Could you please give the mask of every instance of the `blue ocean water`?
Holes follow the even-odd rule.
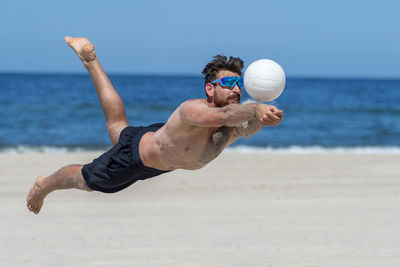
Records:
[[[273,104],[284,111],[284,121],[276,127],[265,127],[260,133],[249,139],[241,138],[232,145],[263,148],[318,147],[327,148],[400,147],[400,80],[358,79],[322,79],[289,78],[283,93]],[[58,74],[12,74],[2,73],[0,77],[0,151],[22,148],[48,147],[74,149],[104,149],[110,146],[103,114],[92,81],[88,75]],[[166,76],[110,75],[111,80],[123,99],[130,125],[146,125],[157,122],[166,122],[169,116],[183,101],[193,98],[201,98],[205,96],[202,76]],[[242,100],[251,98],[244,92]]]

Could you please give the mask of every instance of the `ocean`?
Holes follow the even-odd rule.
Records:
[[[388,151],[400,153],[400,80],[380,79],[352,79],[292,78],[288,77],[283,95],[271,103],[284,111],[284,119],[281,124],[275,127],[266,127],[256,135],[247,139],[241,138],[232,145],[232,150],[249,151],[344,151],[348,150],[380,152]],[[104,117],[92,82],[88,74],[46,74],[0,73],[0,153],[18,152],[77,151],[103,150],[110,147]],[[195,98],[204,98],[205,94],[202,76],[122,75],[114,75],[109,76],[124,102],[130,125],[147,125],[158,122],[166,122],[172,112],[185,100]],[[244,91],[242,101],[251,100]]]

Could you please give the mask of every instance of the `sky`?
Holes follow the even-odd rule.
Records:
[[[274,1],[240,0],[203,0],[199,1],[181,0],[158,1],[154,0],[115,0],[111,1],[77,0],[64,1],[44,0],[0,0],[0,72],[50,72],[79,73],[85,71],[78,59],[63,41],[64,36],[85,36],[95,45],[99,60],[107,73],[140,74],[176,74],[199,75],[206,64],[216,54],[241,57],[247,66],[253,61],[264,58],[272,59],[282,66],[288,77],[339,77],[372,78],[400,78],[400,1],[378,0],[371,1],[351,0],[320,1],[314,0],[291,1],[287,0]]]

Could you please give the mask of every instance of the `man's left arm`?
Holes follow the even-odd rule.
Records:
[[[266,121],[266,124],[262,124],[259,119],[256,118],[251,120],[246,121],[237,126],[233,127],[234,131],[234,135],[238,136],[236,137],[242,136],[246,138],[248,138],[252,136],[258,132],[265,126],[275,126],[279,124],[282,120],[283,118],[283,112],[275,107],[271,106],[264,118],[264,121]]]
[[[234,129],[234,134],[238,137],[242,136],[243,137],[248,138],[260,131],[260,130],[265,126],[261,124],[258,119],[256,119],[252,120],[246,121],[237,126],[233,127]]]

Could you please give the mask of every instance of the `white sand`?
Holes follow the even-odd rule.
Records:
[[[71,153],[66,154],[0,154],[0,207],[1,213],[0,252],[0,266],[273,266],[400,266],[400,155],[370,155],[336,154],[311,155],[226,153],[203,169],[196,171],[177,171],[152,179],[139,182],[117,194],[90,193],[71,190],[53,192],[46,200],[40,215],[31,214],[25,207],[25,195],[38,174],[49,174],[69,163],[87,163],[97,154],[91,153]]]

